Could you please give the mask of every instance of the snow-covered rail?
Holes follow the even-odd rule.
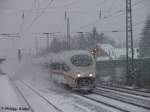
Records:
[[[143,97],[129,94],[120,92],[107,89],[101,88],[100,87],[96,89],[94,93],[98,95],[99,95],[110,98],[116,100],[127,103],[132,105],[137,106],[144,109],[150,110],[150,99],[148,98]]]
[[[14,84],[19,93],[24,100],[25,102],[28,106],[31,111],[31,112],[35,112],[30,104],[23,94],[18,87]]]
[[[80,95],[88,99],[92,100],[96,102],[101,103],[114,108],[120,110],[122,112],[149,112],[150,110],[148,109],[133,105],[129,103],[120,101],[106,97],[101,95],[95,94],[90,94],[86,95]]]
[[[56,112],[64,112],[61,110],[51,102],[48,100],[37,91],[33,88],[26,84],[27,83],[21,82],[20,81],[16,83],[16,85],[19,90],[23,96],[26,101],[27,101],[30,106],[31,108],[32,106],[32,110],[35,110],[32,112],[47,112],[51,111]]]
[[[99,84],[101,85],[97,85],[97,87],[101,87],[101,88],[113,90],[117,91],[131,94],[139,96],[148,97],[150,98],[150,92],[146,91],[143,91],[134,89],[128,88],[117,86],[110,86]]]
[[[59,94],[57,95],[56,96],[54,91],[54,95],[53,97],[53,92],[49,90],[46,91],[46,89],[41,89],[41,87],[36,87],[36,85],[25,82],[23,82],[19,81],[15,83],[21,93],[28,103],[32,109],[33,111],[31,112],[50,112],[48,111],[57,112],[69,112],[69,110],[66,111],[66,109],[70,109],[68,108],[75,110],[72,112],[76,112],[76,110],[80,111],[81,112],[91,112],[91,110],[97,112],[149,112],[150,110],[146,108],[140,107],[126,102],[120,101],[116,99],[109,98],[105,96],[97,94],[98,93],[92,94],[75,94],[71,92],[70,94],[70,91],[68,96],[66,93],[67,97]],[[60,96],[60,98],[59,102],[57,101],[55,101],[59,99]],[[58,99],[57,97],[58,95]]]
[[[120,111],[121,112],[130,112],[130,111],[123,109],[117,106],[112,105],[108,103],[106,103],[100,100],[98,100],[94,98],[88,97],[88,95],[78,94],[81,96],[85,98],[96,102],[107,106],[110,107],[111,107]]]

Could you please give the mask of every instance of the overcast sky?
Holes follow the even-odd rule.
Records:
[[[50,0],[0,0],[0,33],[11,33],[9,34],[20,33],[22,38],[16,38],[12,39],[5,36],[0,36],[0,50],[6,52],[11,50],[20,48],[33,49],[35,50],[35,37],[37,37],[39,43],[39,47],[44,47],[46,43],[46,39],[38,37],[45,37],[39,34],[35,35],[34,33],[55,32],[61,32],[61,34],[65,34],[66,30],[65,12],[67,12],[67,16],[70,18],[71,30],[71,34],[73,35],[80,31],[87,32],[92,30],[92,27],[96,26],[99,32],[104,32],[108,36],[118,42],[119,40],[122,45],[125,41],[125,0],[53,0],[53,2]],[[140,36],[141,31],[142,27],[143,29],[144,21],[149,12],[150,0],[132,0],[133,8],[133,20],[134,40],[138,40]],[[119,30],[124,32],[112,33],[113,30]],[[100,9],[101,11],[101,18],[100,15]]]

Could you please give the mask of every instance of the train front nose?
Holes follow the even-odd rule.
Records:
[[[89,90],[93,89],[94,85],[94,80],[96,80],[92,77],[81,77],[76,79],[77,89],[82,90]]]

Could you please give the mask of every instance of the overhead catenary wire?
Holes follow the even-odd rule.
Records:
[[[4,7],[0,7],[1,11],[4,10],[8,10],[12,12],[21,13],[24,11],[26,13],[37,13],[37,12],[41,13],[42,10],[48,11],[49,9],[51,12],[51,8],[49,8],[49,7],[45,9],[46,8],[40,8],[39,5],[39,1],[38,0],[34,0],[33,5],[34,5],[34,8],[28,9],[24,9],[12,8]],[[71,2],[63,5],[61,6],[53,7],[53,9],[56,9],[68,7],[74,5],[81,2],[78,1],[80,0],[75,0]],[[37,3],[38,8],[35,7],[36,5]]]
[[[109,8],[108,7],[107,13],[109,14],[111,11],[113,7],[115,2],[113,1],[112,1]]]
[[[50,7],[49,6],[53,3],[54,0],[50,0],[50,1],[42,11],[39,15],[36,16],[27,28],[26,30],[29,30],[36,21],[44,14],[46,9]]]
[[[116,14],[125,12],[126,10],[126,8],[124,8],[119,10],[118,10],[115,12],[109,15],[104,17],[104,18],[108,18]],[[133,8],[141,3],[145,1],[146,0],[139,0],[139,1],[133,4],[132,5]]]
[[[20,34],[22,29],[24,25],[25,19],[25,11],[23,10],[22,12],[21,21],[18,32],[18,34]],[[38,0],[34,0],[33,3],[33,8],[37,9],[38,11],[39,1]],[[38,4],[36,8],[36,2]],[[28,15],[27,13],[26,18]]]
[[[123,10],[119,10],[109,15],[102,17],[102,20],[107,19],[114,17],[116,17],[117,14],[121,13],[121,14],[117,16],[124,15],[120,12],[123,12]],[[94,24],[98,24],[96,23],[100,21],[97,19],[97,20],[89,24],[90,25],[81,26],[80,29],[85,27],[90,26]],[[143,1],[144,1],[146,0],[141,0],[139,1],[132,5],[134,5],[135,6],[139,4]],[[38,10],[38,9],[37,8],[37,10]]]
[[[21,13],[19,12],[23,13],[21,12],[28,13],[38,13],[36,12],[41,13],[42,9],[43,10],[47,11],[48,10],[52,11],[51,8],[45,8],[47,9],[43,8],[38,8],[24,9],[9,8],[4,7],[0,7],[1,10],[8,10],[17,12]],[[78,2],[76,1],[71,1],[73,2],[64,5],[61,7],[70,6],[74,5],[74,3],[79,3],[79,0]],[[97,5],[100,6],[104,4],[105,2],[106,4],[106,0],[103,1],[98,3],[96,3],[96,7]],[[84,15],[86,13],[91,13],[89,12],[94,13],[90,11],[85,11],[82,13],[82,11],[77,11],[78,12],[83,14],[79,14],[82,15]],[[132,5],[133,6],[135,6],[139,4],[144,1],[146,0],[139,0],[139,1]],[[37,2],[38,4],[39,6],[39,2],[36,0],[34,0],[34,6]],[[113,3],[110,7],[109,9],[111,9],[114,3],[114,1],[111,3]],[[53,9],[60,8],[58,7],[53,7]],[[76,12],[76,11],[74,11],[70,13]],[[56,11],[59,12],[61,11]],[[97,11],[99,11],[98,9]]]
[[[113,30],[114,29],[110,30],[105,30],[100,32],[107,33],[111,33],[116,32],[117,33],[121,32],[125,32],[125,28],[124,30],[123,27],[118,27],[120,28],[117,28]],[[0,33],[0,35],[11,37],[12,37],[14,36],[16,39],[17,35],[18,34],[11,34],[7,33],[9,34],[5,33]],[[146,20],[143,20],[139,21],[133,24],[133,27],[135,27],[142,24],[146,22]],[[31,32],[27,34],[34,35],[44,35],[44,33],[40,32],[35,32],[37,33],[33,32]],[[60,32],[52,32],[51,34],[62,33]],[[76,32],[71,32],[74,33],[78,33]],[[89,33],[91,32],[86,32]],[[133,31],[135,31],[134,29]],[[41,37],[40,36],[40,38],[41,38]]]
[[[67,4],[63,5],[63,7],[66,7],[74,5],[80,2],[78,1],[80,0],[75,0]]]
[[[107,33],[121,33],[126,31],[127,30],[123,29],[123,27],[120,27],[115,29],[109,30],[104,30],[100,32]],[[139,21],[133,24],[133,27],[135,27],[144,23],[145,23],[146,20],[143,20]],[[74,33],[78,33],[76,32],[71,32]],[[91,33],[89,32],[84,32],[87,33]],[[79,32],[83,32],[85,31],[81,31]],[[134,29],[133,31],[135,31]],[[149,29],[148,28],[148,30],[149,30]]]
[[[103,17],[102,20],[112,19],[111,20],[116,19],[116,17],[118,17],[122,15],[124,15],[125,12],[121,13],[118,13],[114,15],[106,16],[108,17]],[[99,24],[97,23],[101,21],[98,19],[96,19],[96,20],[86,25],[80,27],[80,29],[86,28],[92,26],[97,25],[95,24]],[[134,14],[135,10],[133,10],[133,12]]]
[[[90,23],[86,25],[80,26],[80,29],[87,28],[88,26],[92,26],[92,25],[96,24],[102,20],[105,20],[111,18],[111,21],[113,17],[118,17],[115,15],[117,15],[120,16],[125,14],[126,8],[123,9],[120,9],[116,11],[115,12],[110,14],[106,16],[104,16],[100,19],[101,20],[97,19],[94,21],[93,21]],[[138,1],[132,5],[133,7],[133,8],[138,5],[145,1],[146,0],[140,0]],[[119,14],[120,15],[118,15],[118,14]]]
[[[73,20],[81,16],[89,14],[90,12],[94,13],[91,11],[91,8],[83,12],[81,12],[77,15],[71,17],[71,20]],[[96,3],[93,7],[98,6],[96,5],[100,6],[106,3],[106,0],[104,0],[101,2]],[[99,12],[99,9],[96,11]]]
[[[110,14],[101,18],[101,20],[105,20],[110,18],[116,17],[116,15],[118,15],[117,17],[124,14],[122,14],[124,11],[118,10],[118,12],[114,12],[115,13]],[[46,10],[49,10],[50,8],[48,7],[48,8],[46,8],[46,9],[45,8],[42,8],[41,9],[39,8],[37,9],[37,8],[34,8],[33,10],[31,9],[32,11],[34,10],[38,12],[38,10],[44,10],[45,9],[44,14]],[[29,27],[27,28],[27,30],[30,29],[32,26],[35,23],[39,17],[36,17],[37,19],[35,19],[33,20],[33,23],[30,24]],[[88,25],[86,25],[85,27],[93,25],[93,24],[97,24],[97,22],[99,22],[100,20],[97,20]],[[140,0],[134,4],[133,4],[133,6],[136,6],[142,2],[146,0]],[[73,0],[71,5],[71,2],[70,3],[68,3],[68,6],[70,6],[73,5]],[[40,14],[39,15],[42,15],[41,12],[43,12],[43,11],[41,11],[39,12]],[[84,26],[81,26],[80,30],[81,29],[84,28]],[[91,12],[91,11],[89,11],[87,13]],[[21,9],[20,11],[22,11]],[[120,15],[118,15],[119,13]],[[34,20],[36,20],[34,21]],[[53,1],[53,0],[52,0]],[[105,0],[104,1],[105,1]],[[74,1],[75,2],[75,1]],[[67,5],[67,4],[66,4]],[[70,4],[70,5],[69,4]],[[26,12],[25,12],[26,13]],[[84,13],[84,12],[83,12]]]
[[[39,14],[42,10],[50,10],[51,12],[51,8],[45,8],[47,9],[43,8],[40,8],[36,9],[38,8],[26,9],[27,10],[23,9],[10,8],[4,7],[0,7],[1,10],[8,10],[17,12],[21,13],[19,12],[23,13],[21,12],[28,13],[37,13],[39,10]],[[70,3],[66,4],[62,6],[64,8],[66,6],[71,6],[75,4],[76,3],[81,3],[78,1],[73,1]],[[105,2],[106,4],[106,0],[103,1],[95,4],[97,5],[95,6],[100,6],[104,4]],[[132,5],[133,6],[135,6],[139,4],[144,1],[146,0],[139,0],[139,1]],[[34,0],[34,6],[37,2],[38,4],[40,3],[36,0]],[[113,0],[112,4],[109,9],[111,9],[114,3],[114,2]],[[53,9],[60,8],[58,7],[53,7]],[[87,11],[88,14],[90,11]],[[83,15],[85,14],[80,14]],[[86,13],[85,11],[84,13]],[[124,9],[125,11],[125,8]]]
[[[100,19],[96,19],[95,21],[90,22],[90,23],[79,27],[79,29],[88,28],[88,27],[93,26],[97,24],[102,20],[104,20],[111,18],[111,20],[117,16],[115,15],[111,16],[113,15],[109,16],[109,18],[108,17],[104,17]],[[118,16],[124,15],[121,13],[122,14],[117,13],[120,14]]]
[[[24,23],[24,20],[25,16],[23,11],[21,15],[21,20],[18,31],[18,34],[21,33],[22,28]]]
[[[91,12],[91,10],[89,11],[82,12],[81,10],[81,12],[77,11],[79,12],[78,16],[85,14],[89,14],[87,13]],[[65,23],[61,23],[61,25],[59,29],[60,33],[62,30],[62,28]],[[100,4],[101,5],[105,3],[107,1],[105,0],[101,1],[103,2],[97,3],[96,4],[96,5]],[[69,18],[71,18],[71,20],[76,19],[77,16],[73,16]],[[72,2],[71,3],[66,5],[66,6],[71,5],[72,5],[73,2],[74,4],[74,1]],[[67,14],[65,11],[65,16]],[[73,11],[69,12],[72,13],[72,12]],[[62,21],[65,22],[65,20]],[[75,3],[76,3],[77,2],[75,2]],[[99,10],[98,9],[98,11],[99,11]],[[92,12],[93,14],[93,11]]]
[[[74,3],[74,1],[69,4],[65,6],[72,5],[72,3]],[[63,23],[62,23],[61,26],[62,24],[65,24],[66,21],[65,20],[63,20]],[[65,12],[65,19],[67,15],[67,13]],[[62,31],[62,27],[59,30],[61,32]],[[103,0],[103,2],[99,2],[102,3],[105,2],[105,0]],[[73,20],[76,17],[74,16]],[[85,12],[84,13],[87,13],[87,11]],[[75,2],[76,3],[77,1]],[[97,5],[97,4],[96,4]],[[81,14],[81,13],[80,14]],[[83,13],[82,13],[83,14]],[[71,17],[72,18],[72,17]],[[72,20],[72,19],[71,19]]]
[[[61,32],[63,30],[63,26],[66,22],[67,16],[68,16],[66,11],[65,10],[64,16],[61,23],[60,24],[60,28],[59,26],[58,32]]]
[[[122,32],[126,32],[125,28],[124,30],[123,27],[118,27],[120,28],[117,28],[113,30],[101,31],[104,33],[108,33],[117,32],[115,33]],[[146,20],[141,20],[143,21],[139,21],[133,24],[133,27],[140,25],[146,22]],[[135,31],[134,29],[133,31]]]

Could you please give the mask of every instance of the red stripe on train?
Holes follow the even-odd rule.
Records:
[[[62,76],[68,77],[74,80],[76,80],[74,78],[63,71],[61,70],[50,70],[50,73],[56,73],[58,75],[64,75]]]

